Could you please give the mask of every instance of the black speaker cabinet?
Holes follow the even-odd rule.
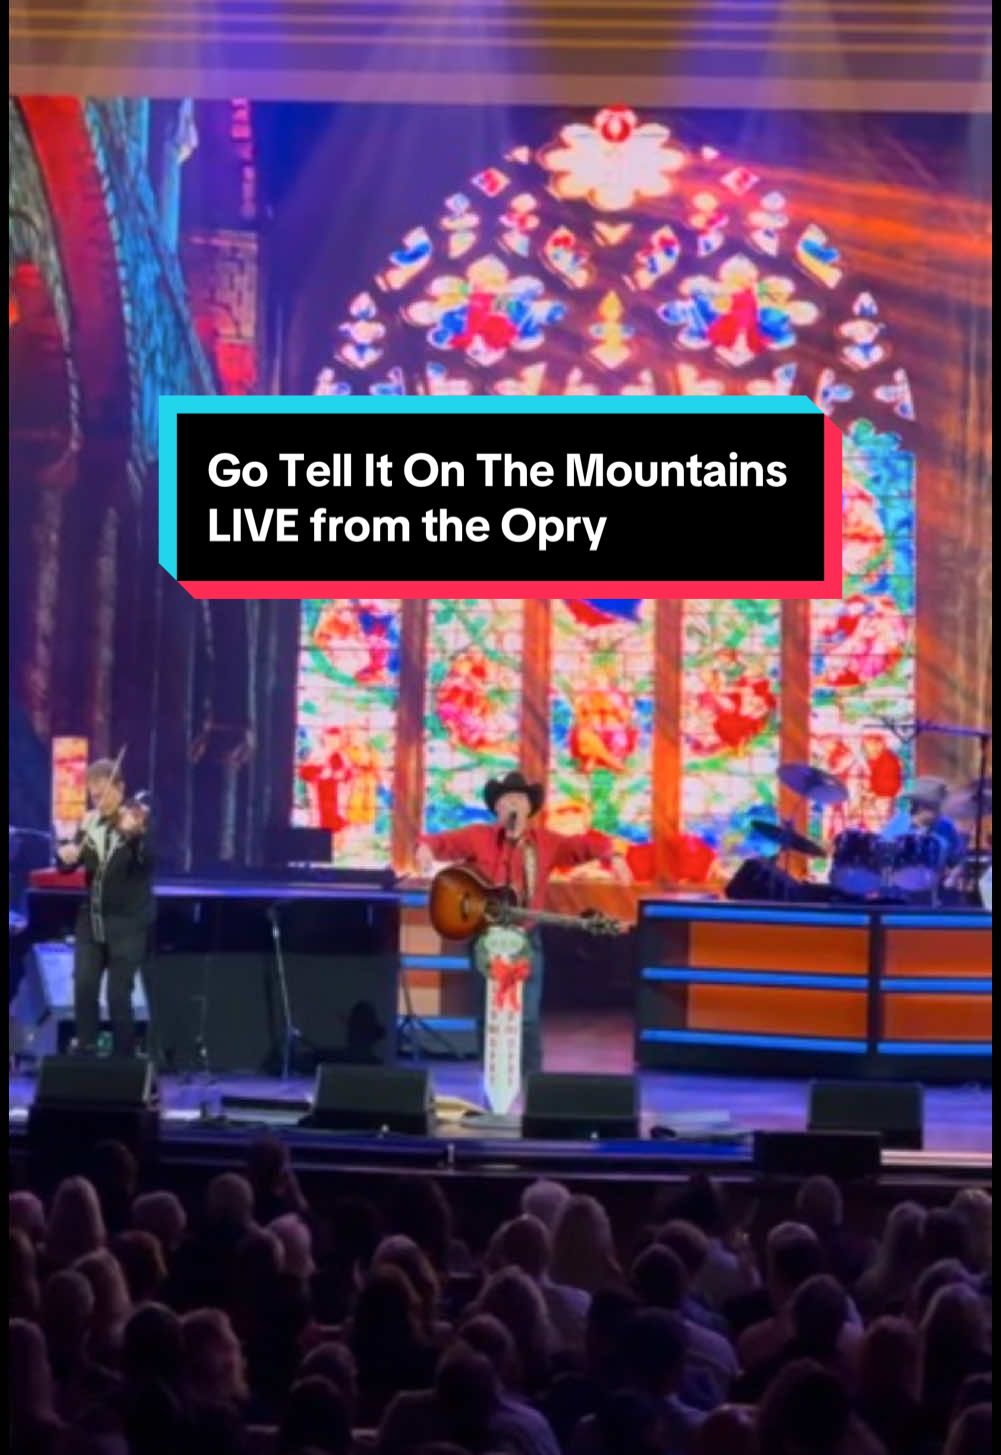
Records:
[[[812,1131],[878,1133],[884,1146],[894,1148],[921,1149],[923,1145],[923,1089],[919,1083],[832,1082],[813,1082],[810,1088],[808,1128]]]
[[[96,1141],[117,1140],[130,1147],[141,1159],[150,1155],[157,1141],[158,1123],[152,1062],[144,1058],[94,1058],[53,1056],[42,1059],[36,1094],[28,1119],[29,1155],[44,1182],[48,1163],[58,1168],[61,1176],[87,1170],[87,1160]]]
[[[595,1074],[534,1073],[528,1076],[522,1125],[523,1135],[529,1138],[563,1140],[602,1140],[632,1138],[639,1136],[639,1109],[638,1084],[635,1077]]]
[[[419,1068],[359,1066],[332,1063],[319,1066],[316,1077],[313,1110],[302,1122],[304,1126],[344,1131],[382,1130],[417,1135],[429,1135],[433,1100],[428,1071]]]
[[[881,1145],[879,1137],[873,1133],[835,1132],[759,1132],[754,1133],[753,1148],[753,1167],[761,1174],[779,1176],[809,1176],[823,1173],[837,1180],[854,1180],[878,1175],[881,1167]]]
[[[252,950],[203,954],[183,952],[157,955],[147,972],[154,1037],[163,1068],[174,1072],[205,1068],[216,1074],[240,1072],[259,1074],[280,1069],[285,1025],[273,952]],[[311,1070],[320,1062],[341,1061],[356,1064],[383,1064],[395,1055],[397,952],[352,955],[304,953],[293,947],[283,955],[293,1022],[302,1034],[298,1060]]]
[[[731,901],[770,901],[784,903],[805,903],[819,897],[814,887],[794,878],[778,866],[774,860],[757,858],[752,858],[743,862],[727,885],[725,891],[726,898]]]
[[[99,1059],[94,1057],[50,1056],[42,1060],[39,1072],[35,1102],[36,1106],[77,1106],[82,1104],[94,1107],[112,1106],[132,1110],[148,1107],[152,1104],[155,1083],[152,1065],[148,1059],[140,1057]]]

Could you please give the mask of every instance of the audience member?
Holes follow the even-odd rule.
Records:
[[[9,1197],[9,1225],[12,1230],[22,1231],[36,1250],[44,1244],[46,1229],[46,1220],[44,1206],[41,1199],[28,1190],[19,1190],[11,1193]]]
[[[59,1446],[65,1427],[56,1412],[53,1380],[44,1336],[36,1324],[20,1317],[9,1320],[8,1363],[8,1420],[11,1455],[59,1455]]]
[[[725,1401],[738,1371],[737,1357],[729,1340],[705,1326],[684,1317],[688,1291],[687,1273],[681,1260],[671,1248],[656,1243],[639,1255],[630,1271],[630,1283],[642,1306],[668,1310],[683,1318],[686,1336],[686,1374],[682,1391],[682,1397],[696,1408],[711,1409]]]
[[[904,1318],[886,1315],[873,1322],[866,1330],[860,1347],[856,1410],[883,1444],[887,1455],[920,1455],[927,1445],[920,1401],[920,1341],[916,1328]]]
[[[454,1235],[453,1212],[440,1181],[421,1174],[387,1182],[381,1204],[344,1193],[344,1174],[317,1171],[309,1202],[295,1175],[286,1144],[264,1137],[250,1148],[247,1177],[225,1172],[201,1188],[186,1168],[177,1178],[200,1210],[189,1227],[185,1205],[166,1188],[136,1193],[136,1163],[121,1143],[99,1143],[87,1162],[94,1179],[65,1178],[48,1207],[26,1186],[10,1197],[10,1449],[28,1455],[359,1455],[620,1455],[982,1455],[991,1440],[991,1197],[971,1187],[931,1213],[911,1201],[892,1208],[872,1262],[832,1179],[812,1176],[794,1190],[795,1223],[764,1218],[758,1205],[745,1221],[763,1240],[764,1281],[744,1225],[730,1217],[722,1187],[701,1174],[659,1199],[654,1221],[611,1221],[601,1200],[544,1180],[525,1187],[517,1216],[483,1229],[474,1202],[455,1202],[489,1244],[477,1258]],[[860,1184],[851,1207],[866,1216],[872,1201]],[[635,1250],[624,1278],[618,1247]]]
[[[929,1431],[937,1437],[944,1437],[964,1380],[971,1375],[990,1372],[992,1364],[984,1305],[975,1291],[964,1284],[957,1283],[944,1286],[934,1295],[921,1322],[922,1359],[921,1390],[922,1409]]]
[[[499,1270],[488,1279],[475,1305],[475,1312],[493,1315],[508,1329],[518,1352],[525,1390],[534,1395],[543,1390],[549,1381],[556,1341],[543,1297],[537,1285],[517,1267]]]
[[[35,1247],[23,1231],[12,1227],[9,1234],[9,1293],[8,1298],[9,1316],[32,1320],[37,1319],[40,1303],[40,1295]]]
[[[495,1235],[488,1253],[488,1266],[499,1268],[510,1265],[518,1267],[536,1284],[544,1300],[558,1348],[576,1354],[583,1353],[590,1295],[582,1289],[554,1282],[550,1275],[552,1256],[552,1241],[546,1225],[533,1216],[523,1215],[502,1225]]]
[[[278,1138],[266,1136],[255,1140],[248,1149],[247,1178],[252,1190],[254,1217],[258,1224],[264,1226],[287,1214],[306,1215],[308,1207],[291,1164],[288,1145]]]
[[[50,1208],[45,1237],[45,1261],[48,1268],[55,1269],[70,1266],[83,1256],[101,1249],[106,1245],[106,1228],[98,1195],[93,1184],[85,1178],[74,1176],[64,1180],[57,1189]]]
[[[137,1305],[157,1299],[161,1294],[167,1279],[167,1267],[159,1240],[151,1233],[132,1228],[112,1239],[111,1251],[124,1272],[132,1303]]]
[[[353,1315],[347,1327],[347,1338],[357,1363],[359,1398],[359,1419],[363,1426],[376,1425],[396,1392],[426,1389],[430,1384],[436,1361],[436,1351],[423,1326],[419,1300],[410,1282],[398,1267],[386,1265],[370,1272],[359,1291]]]
[[[793,1335],[790,1308],[793,1297],[799,1287],[822,1270],[823,1256],[820,1244],[812,1230],[800,1223],[783,1222],[769,1232],[766,1244],[766,1287],[771,1313],[742,1333],[737,1344],[737,1351],[742,1367],[748,1372],[778,1355]]]
[[[120,1358],[122,1335],[132,1307],[131,1298],[123,1269],[111,1252],[102,1248],[78,1260],[74,1267],[90,1284],[94,1297],[89,1346],[92,1356],[100,1363],[110,1368],[116,1368]]]
[[[574,1195],[563,1206],[554,1229],[550,1273],[555,1282],[591,1293],[608,1286],[623,1285],[624,1279],[615,1248],[610,1221],[606,1210],[596,1198],[588,1195]]]
[[[182,1244],[187,1227],[187,1216],[180,1200],[172,1193],[165,1191],[157,1191],[139,1195],[132,1204],[132,1224],[135,1229],[151,1233],[159,1242],[165,1256],[170,1260]]]
[[[731,1227],[723,1191],[715,1181],[702,1173],[692,1175],[682,1193],[667,1200],[664,1221],[681,1220],[691,1223],[704,1233],[709,1243],[707,1255],[697,1278],[693,1280],[692,1291],[710,1307],[718,1311],[756,1288],[759,1281],[746,1232]]]
[[[571,1195],[564,1184],[546,1179],[540,1179],[525,1187],[520,1200],[520,1209],[522,1214],[536,1218],[552,1234],[563,1210]]]
[[[854,1413],[847,1390],[836,1374],[811,1360],[801,1360],[786,1366],[770,1386],[761,1403],[757,1423],[758,1448],[762,1455],[829,1455],[882,1455],[879,1441]]]
[[[106,1228],[112,1234],[122,1231],[131,1225],[131,1209],[138,1182],[138,1165],[135,1157],[128,1147],[118,1140],[105,1140],[97,1143],[90,1154],[89,1163],[90,1178],[98,1195]]]
[[[335,1385],[319,1375],[311,1375],[298,1381],[290,1390],[278,1434],[277,1447],[278,1455],[315,1455],[349,1455],[352,1444],[352,1435],[349,1415],[343,1397]]]
[[[844,1204],[840,1188],[830,1177],[816,1175],[806,1179],[799,1189],[795,1201],[795,1215],[800,1222],[811,1229],[821,1245],[826,1270],[848,1287],[855,1283],[872,1259],[874,1248],[872,1241],[853,1234],[845,1227]]]
[[[914,1202],[907,1201],[895,1205],[888,1217],[882,1240],[873,1263],[857,1282],[854,1293],[859,1308],[864,1318],[874,1318],[881,1314],[903,1313],[914,1284],[924,1264],[924,1232],[927,1215],[924,1209]]]
[[[981,1188],[967,1188],[959,1192],[953,1200],[952,1210],[961,1217],[966,1225],[968,1237],[968,1265],[973,1272],[979,1275],[989,1274],[992,1268],[992,1197]]]

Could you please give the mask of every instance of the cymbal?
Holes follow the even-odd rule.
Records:
[[[781,765],[778,771],[779,781],[797,795],[816,806],[833,806],[847,801],[849,795],[847,787],[834,775],[807,764],[790,763]]]
[[[952,791],[945,799],[942,806],[942,811],[945,816],[961,821],[975,821],[978,816],[984,817],[992,815],[992,778],[981,780],[975,780],[966,786]]]
[[[777,845],[782,851],[796,853],[813,858],[827,858],[827,851],[820,845],[800,834],[790,826],[763,820],[752,820],[749,825],[751,832],[769,842]]]

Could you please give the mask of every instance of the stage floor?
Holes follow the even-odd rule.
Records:
[[[719,1155],[733,1157],[742,1136],[756,1130],[803,1130],[807,1122],[808,1081],[744,1076],[699,1075],[686,1072],[643,1072],[640,1078],[643,1135],[666,1128],[670,1140],[657,1143],[661,1149],[717,1145]],[[989,1085],[927,1086],[925,1094],[925,1133],[922,1160],[982,1167],[990,1162],[992,1139],[992,1090]],[[605,1012],[590,1016],[562,1015],[545,1018],[545,1066],[549,1071],[632,1072],[632,1024],[628,1015]],[[297,1077],[286,1082],[266,1077],[230,1076],[213,1078],[163,1078],[160,1084],[162,1114],[168,1126],[190,1126],[193,1118],[216,1117],[227,1111],[223,1099],[289,1104],[288,1125],[292,1125],[296,1106],[304,1102],[312,1088],[311,1080]],[[436,1097],[483,1105],[479,1066],[473,1062],[429,1062]],[[11,1123],[22,1122],[36,1090],[33,1076],[12,1076],[9,1089]],[[502,1126],[470,1125],[447,1133],[440,1127],[437,1135],[491,1136],[517,1140],[517,1123]],[[272,1114],[276,1127],[284,1124],[279,1108]]]

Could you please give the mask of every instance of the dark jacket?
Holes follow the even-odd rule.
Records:
[[[135,924],[151,924],[155,916],[153,881],[155,858],[150,828],[148,824],[145,832],[137,837],[120,840],[106,860],[102,868],[95,850],[86,842],[83,829],[75,841],[84,845],[79,863],[85,870],[89,901],[81,907],[80,918],[89,920],[93,908],[107,921],[127,920]],[[66,873],[74,870],[59,865]]]

